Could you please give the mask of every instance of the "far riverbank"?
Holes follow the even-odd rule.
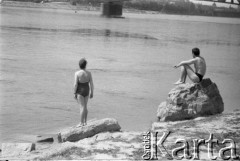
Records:
[[[155,4],[153,4],[157,2],[148,1],[150,2],[140,1],[142,2],[127,2],[127,4],[124,4],[123,14],[125,13],[129,13],[152,14],[174,15],[197,16],[221,17],[238,18],[240,17],[240,10],[236,8],[225,8],[221,7],[207,6],[199,4],[195,4],[191,2],[187,2],[186,4],[182,4],[182,1],[181,3],[172,5],[173,4],[166,4],[170,6],[163,5],[161,1],[159,3]],[[96,11],[100,13],[101,11],[100,2],[96,1],[95,3],[95,1],[91,3],[84,3],[80,2],[59,0],[60,1],[48,1],[44,0],[41,2],[40,0],[38,3],[34,2],[24,1],[18,1],[4,0],[6,1],[2,1],[1,5],[3,6],[16,7],[39,8],[59,9],[72,10],[76,12],[81,11]],[[188,8],[188,10],[184,9],[185,8],[183,7]]]

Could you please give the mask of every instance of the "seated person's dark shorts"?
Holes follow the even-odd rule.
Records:
[[[199,78],[199,82],[201,82],[203,78],[203,75],[199,74],[200,73],[195,73]]]

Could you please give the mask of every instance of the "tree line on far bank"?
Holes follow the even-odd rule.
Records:
[[[162,13],[173,14],[194,15],[216,16],[236,17],[240,17],[240,7],[237,8],[239,9],[235,9],[231,7],[227,8],[222,8],[216,7],[215,3],[211,6],[196,4],[193,3],[188,0],[128,0],[124,2],[124,8],[126,9],[130,9],[144,11],[153,11]],[[85,6],[100,7],[101,3],[101,0],[14,0],[17,1],[24,1],[40,3],[41,2],[69,2],[73,5],[80,5]]]
[[[191,2],[188,0],[132,0],[124,3],[126,8],[131,8],[141,10],[151,11],[155,11],[163,13],[174,14],[196,15],[216,16],[225,16],[236,17],[240,17],[240,8],[236,9],[232,8],[233,7],[227,8],[221,8],[217,7],[215,2],[212,6],[209,6],[200,4],[196,4]]]

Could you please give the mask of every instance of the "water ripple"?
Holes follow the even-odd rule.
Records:
[[[96,36],[113,37],[119,37],[128,38],[145,39],[154,40],[158,40],[157,38],[147,35],[144,34],[134,33],[125,32],[113,31],[109,29],[92,29],[88,28],[82,29],[56,29],[46,28],[28,27],[21,27],[5,26],[1,26],[2,29],[22,30],[31,31],[36,31],[49,32],[74,33],[90,36]]]

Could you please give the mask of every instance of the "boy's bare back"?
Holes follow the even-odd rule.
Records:
[[[204,76],[206,72],[206,63],[204,58],[199,56],[200,57],[196,57],[195,60],[197,61],[194,62],[194,66],[196,71],[195,72],[200,74]]]

